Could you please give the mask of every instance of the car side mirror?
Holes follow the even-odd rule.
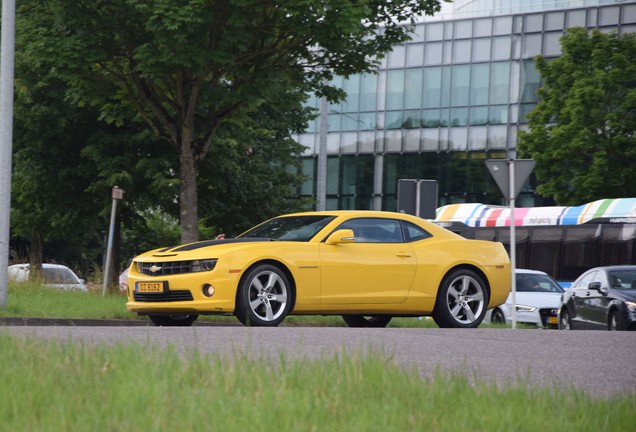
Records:
[[[605,295],[609,292],[608,288],[601,285],[601,282],[593,282],[588,285],[588,287],[589,289],[598,291],[600,294]]]
[[[329,236],[325,242],[325,244],[330,245],[334,245],[346,243],[354,243],[354,235],[353,230],[349,229],[342,229],[334,232]]]

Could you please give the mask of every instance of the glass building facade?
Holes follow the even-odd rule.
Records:
[[[329,105],[321,117],[327,119],[327,132],[321,134],[320,117],[311,123],[307,131],[294,137],[307,148],[302,157],[302,171],[308,179],[299,190],[299,195],[316,197],[321,137],[326,144],[326,209],[396,210],[398,179],[420,179],[437,180],[439,189],[438,205],[460,202],[504,203],[503,197],[486,168],[484,160],[515,157],[518,132],[527,128],[527,115],[539,101],[536,92],[540,85],[540,76],[534,65],[534,57],[540,54],[549,59],[560,56],[560,39],[566,28],[583,27],[609,32],[636,33],[636,2],[604,1],[483,1],[456,1],[454,7],[462,18],[453,17],[417,23],[411,42],[396,47],[386,56],[377,74],[359,75],[333,82],[347,92],[347,99],[341,103]],[[533,192],[537,182],[532,177],[517,201],[518,206],[549,205]],[[308,102],[319,110],[321,102],[314,98]]]

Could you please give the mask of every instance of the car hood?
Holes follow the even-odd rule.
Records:
[[[516,292],[516,304],[520,304],[537,307],[538,308],[555,308],[559,306],[561,295],[561,293],[525,292]],[[512,304],[512,292],[505,303]]]
[[[135,261],[160,258],[173,258],[185,259],[200,258],[202,253],[209,252],[215,254],[225,253],[246,247],[250,247],[259,243],[273,243],[278,241],[267,238],[234,238],[230,239],[209,240],[156,249],[139,255],[135,259]]]

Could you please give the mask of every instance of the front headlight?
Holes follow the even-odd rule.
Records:
[[[196,260],[192,261],[191,266],[191,271],[194,272],[201,272],[210,271],[214,269],[217,262],[217,259],[206,259],[204,260]]]
[[[537,308],[532,306],[524,305],[516,305],[516,311],[519,312],[532,312],[536,310]]]
[[[630,301],[626,301],[625,304],[628,310],[628,311],[632,312],[636,312],[636,302]]]

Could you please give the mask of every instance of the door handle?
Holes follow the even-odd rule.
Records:
[[[405,252],[399,252],[395,255],[398,257],[405,257],[405,258],[413,256],[412,255],[412,254]]]

